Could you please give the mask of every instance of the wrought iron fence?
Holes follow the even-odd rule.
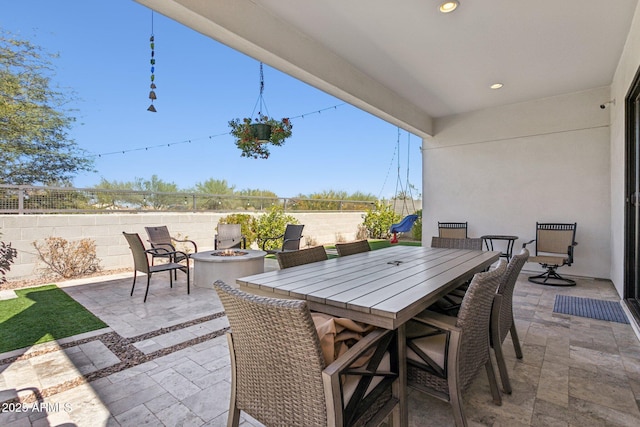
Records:
[[[168,193],[139,191],[57,187],[0,185],[0,214],[72,213],[154,212],[200,212],[223,211],[265,211],[278,204],[286,211],[363,211],[371,208],[376,201],[340,200],[272,197],[209,194],[188,192]]]

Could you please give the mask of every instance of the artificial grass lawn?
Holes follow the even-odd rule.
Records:
[[[18,297],[12,299],[0,301],[0,353],[30,346],[87,332],[106,327],[108,326],[54,284],[39,287],[14,290]]]

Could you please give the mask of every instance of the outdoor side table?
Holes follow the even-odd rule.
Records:
[[[500,257],[505,257],[509,262],[512,256],[513,248],[515,241],[520,237],[511,235],[484,235],[480,237],[482,238],[487,248],[487,250],[492,251],[494,250],[494,245],[493,241],[496,240],[502,241],[506,241],[506,250],[500,253]]]

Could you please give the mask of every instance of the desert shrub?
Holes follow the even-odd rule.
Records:
[[[83,239],[74,242],[70,242],[63,238],[57,237],[47,237],[43,243],[33,242],[33,245],[37,252],[40,260],[47,266],[43,269],[45,273],[51,273],[66,278],[70,278],[79,277],[96,272],[100,270],[99,261],[96,255],[96,249],[95,242],[90,239]]]
[[[271,237],[275,237],[284,234],[287,224],[299,224],[298,220],[292,216],[285,214],[283,208],[280,206],[274,205],[268,213],[258,216],[255,222],[258,244],[261,248],[264,239]],[[282,245],[282,240],[270,240],[266,242],[265,249],[279,249]]]
[[[180,233],[176,233],[172,238],[172,243],[176,251],[184,252],[186,254],[191,254],[194,250],[194,245],[190,242],[179,242],[179,240],[190,240],[188,235],[183,235]]]
[[[347,240],[342,233],[336,233],[335,238],[335,242],[338,243],[343,243],[347,241]]]
[[[369,234],[366,227],[365,228],[364,224],[359,224],[358,227],[356,235],[356,240],[364,240],[368,238],[369,236]]]
[[[401,219],[400,215],[396,214],[391,205],[383,202],[377,201],[373,208],[368,209],[364,217],[363,224],[367,231],[369,238],[378,238],[385,239],[390,237],[390,227]]]
[[[257,230],[256,219],[253,215],[247,214],[230,214],[220,219],[218,223],[227,224],[241,224],[241,233],[245,236],[247,247],[248,247],[257,240]]]
[[[418,240],[422,240],[422,210],[418,210],[415,212],[418,216],[418,219],[415,221],[411,232],[412,232],[413,239]]]
[[[313,247],[318,246],[318,242],[317,239],[311,236],[306,236],[304,237],[306,246],[311,247]]]
[[[6,243],[2,241],[0,244],[0,284],[6,282],[6,274],[10,269],[11,264],[15,262],[15,258],[17,255],[17,250],[11,247],[11,243]]]

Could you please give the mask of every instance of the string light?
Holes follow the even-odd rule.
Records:
[[[212,135],[211,135],[200,138],[195,138],[189,139],[182,141],[165,144],[161,144],[150,146],[128,149],[130,150],[121,150],[112,152],[108,152],[90,155],[87,157],[99,157],[117,154],[124,154],[136,151],[146,150],[157,148],[163,148],[170,147],[176,145],[189,143],[205,139],[211,140],[212,139],[231,134],[228,132]],[[290,119],[304,118],[304,116],[314,114],[319,114],[323,111],[326,111],[332,109],[337,110],[338,107],[345,105],[344,103],[328,107],[310,113],[306,113],[296,116],[290,118]]]

